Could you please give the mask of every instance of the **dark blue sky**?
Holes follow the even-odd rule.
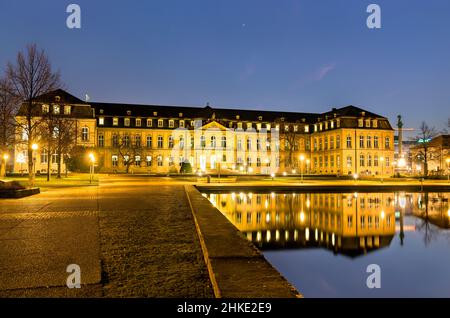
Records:
[[[419,1],[415,0],[318,0],[300,1],[234,0],[198,1],[194,0],[132,1],[58,1],[42,0],[36,1],[0,0],[0,63],[2,67],[28,43],[34,42],[46,50],[54,66],[60,69],[68,90],[80,97],[87,93],[96,101],[189,105],[204,105],[209,102],[214,106],[259,109],[322,112],[336,106],[354,104],[389,117],[394,124],[397,113],[404,115],[406,127],[417,127],[423,119],[437,128],[445,128],[450,111],[450,0]],[[71,30],[66,27],[66,6],[71,3],[80,4],[82,11],[82,30]],[[382,11],[382,30],[369,30],[366,26],[366,7],[371,3],[380,4]]]

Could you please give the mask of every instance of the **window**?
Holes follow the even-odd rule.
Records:
[[[252,150],[252,142],[250,138],[247,138],[247,150],[250,150],[248,151]]]
[[[339,128],[340,126],[340,119],[337,119],[336,122],[336,127]]]
[[[185,121],[184,120],[180,120],[179,122],[179,126],[180,128],[184,128],[185,126]]]
[[[391,138],[387,137],[385,139],[385,148],[388,149],[390,148],[390,139]]]
[[[363,154],[360,154],[360,165],[361,167],[365,166],[365,158]]]
[[[158,119],[158,127],[163,127],[163,120],[162,119]]]
[[[60,106],[58,105],[53,105],[53,113],[56,114],[60,114]]]
[[[323,166],[323,159],[321,155],[319,158],[319,167],[322,168]]]
[[[330,158],[330,167],[334,167],[334,155],[331,155]]]
[[[269,151],[270,151],[271,146],[271,142],[270,138],[267,138],[266,141],[266,150]]]
[[[200,146],[201,148],[205,148],[206,146],[206,139],[204,135],[200,136]]]
[[[194,136],[191,136],[190,139],[190,148],[193,149],[194,149],[195,141],[195,140]]]
[[[358,119],[358,127],[363,127],[363,119]]]
[[[309,133],[309,127],[307,124],[304,128],[305,133]]]
[[[212,148],[216,148],[216,138],[215,136],[211,136],[210,141],[210,147]]]
[[[41,153],[40,160],[41,164],[47,164],[48,162],[48,154],[47,150],[44,149]]]
[[[174,128],[174,120],[169,120],[169,128]]]
[[[49,105],[43,104],[42,107],[42,112],[44,113],[48,113],[49,111]]]
[[[365,124],[366,127],[370,128],[371,124],[369,123],[371,123],[370,119],[366,119]]]
[[[118,126],[118,121],[119,121],[117,117],[113,117],[113,126]]]
[[[141,165],[141,157],[140,155],[136,155],[135,158],[135,166],[140,167]]]
[[[221,147],[222,149],[226,149],[227,145],[227,141],[226,136],[222,136],[221,139]]]
[[[184,139],[183,135],[182,137],[181,135],[179,138],[179,147],[180,149],[184,149],[185,144]]]
[[[261,149],[261,140],[258,138],[256,141],[256,147],[259,152]]]
[[[56,152],[52,154],[52,158],[51,160],[52,164],[57,164],[58,162],[58,152],[57,154]]]
[[[148,167],[152,166],[152,156],[146,156],[146,166]]]
[[[330,149],[334,149],[334,137],[332,136],[330,136]]]
[[[118,156],[116,155],[112,155],[112,165],[113,167],[117,167],[118,165]]]
[[[374,136],[374,148],[378,149],[379,147],[378,136]]]
[[[86,142],[89,141],[89,128],[87,127],[82,127],[81,136],[82,141]]]
[[[328,157],[329,156],[325,155],[324,160],[324,166],[325,168],[328,167]]]
[[[377,120],[373,120],[372,124],[373,128],[377,128],[378,127],[378,123]]]
[[[352,140],[351,136],[347,136],[347,148],[351,148],[352,146]]]
[[[251,130],[252,128],[252,123],[247,123],[247,130]]]
[[[242,139],[238,139],[237,142],[237,150],[240,151],[242,150]]]
[[[374,155],[374,166],[377,167],[378,167],[378,155]]]
[[[366,138],[366,142],[367,148],[371,148],[371,136],[367,136]]]
[[[71,106],[67,105],[65,105],[64,108],[64,114],[66,115],[70,115],[71,113]]]
[[[259,167],[261,167],[261,158],[257,158],[256,166]]]
[[[340,147],[340,137],[338,134],[336,137],[336,149],[339,149]]]
[[[317,137],[316,139],[315,137],[313,143],[314,151],[317,151],[318,149]]]
[[[168,139],[168,146],[170,149],[174,147],[174,139],[172,135],[170,135]]]
[[[271,129],[271,124],[266,124],[266,128],[269,132]]]
[[[135,146],[137,147],[141,147],[141,135],[136,135],[135,138]]]
[[[389,167],[390,165],[390,158],[388,157],[385,158],[386,163],[386,167]]]
[[[359,146],[360,148],[364,148],[364,136],[361,135],[359,138]]]
[[[252,164],[252,158],[251,157],[247,157],[247,164],[250,168]]]
[[[339,168],[340,168],[340,155],[337,155],[336,158],[336,167]]]
[[[104,125],[104,117],[99,117],[99,125]]]
[[[130,127],[130,118],[125,118],[124,121],[124,126],[128,127],[129,125]]]
[[[334,121],[331,121],[330,124],[330,128],[333,129],[334,127]]]
[[[163,159],[161,155],[160,154],[157,158],[157,166],[163,166]]]
[[[353,157],[349,156],[347,158],[347,166],[348,168],[352,167],[352,158]]]
[[[112,137],[112,146],[114,147],[118,147],[118,135],[114,134]]]
[[[148,148],[152,148],[152,136],[150,135],[149,134],[146,138],[146,147]]]
[[[237,124],[237,129],[242,129],[242,123],[240,122],[238,123]]]
[[[353,216],[349,215],[348,217],[347,215],[347,226],[348,228],[352,228],[352,226]]]
[[[367,158],[367,166],[370,167],[372,166],[372,156],[369,154]]]
[[[123,138],[123,143],[124,147],[129,147],[130,145],[130,139],[128,135],[125,135]]]
[[[103,134],[99,134],[98,137],[98,146],[100,147],[104,147],[104,136]]]
[[[324,140],[324,149],[327,150],[328,148],[328,137],[326,136]]]
[[[159,148],[163,148],[163,136],[159,135],[157,139],[157,147]]]
[[[141,127],[141,120],[142,119],[138,118],[136,120],[136,127]]]
[[[147,119],[146,122],[147,127],[152,127],[152,119]]]
[[[261,129],[261,123],[257,123],[256,127],[257,125],[257,130],[260,131]]]

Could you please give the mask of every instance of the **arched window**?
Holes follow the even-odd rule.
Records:
[[[82,141],[89,141],[89,128],[87,127],[82,127],[81,133],[81,137]]]
[[[222,149],[226,149],[227,145],[227,141],[226,136],[222,136],[221,139],[221,145]]]
[[[211,148],[216,148],[216,138],[215,136],[211,136],[211,142],[210,144]]]

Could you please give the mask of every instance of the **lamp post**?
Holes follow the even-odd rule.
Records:
[[[448,181],[450,181],[450,158],[448,158],[446,159],[447,167],[447,173]],[[6,168],[6,164],[5,162],[5,166]]]
[[[31,147],[32,149],[32,162],[31,185],[33,187],[35,183],[35,174],[36,160],[35,153],[37,149],[38,151],[38,144],[34,143],[33,143]]]
[[[381,169],[381,183],[383,183],[383,177],[384,163],[383,165],[384,161],[384,157],[380,157]]]
[[[89,153],[90,166],[90,182],[91,184],[94,176],[94,169],[95,157],[93,153],[91,153],[93,152]]]
[[[300,158],[300,165],[301,179],[301,183],[303,183],[303,162],[305,159],[304,155],[300,155],[299,160]]]
[[[7,160],[9,159],[9,155],[5,153],[3,156],[4,166],[4,174],[2,171],[2,174],[0,176],[1,178],[2,176],[6,177],[6,170]]]

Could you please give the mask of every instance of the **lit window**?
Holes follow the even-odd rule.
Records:
[[[104,125],[104,117],[99,117],[99,125]]]
[[[251,130],[252,128],[252,123],[247,123],[247,130]]]
[[[112,165],[113,167],[117,167],[118,165],[118,156],[116,155],[112,155]]]
[[[130,118],[125,118],[124,121],[124,125],[128,127],[129,125],[130,127]]]
[[[98,137],[98,146],[100,147],[104,147],[104,136],[103,134],[99,134]]]
[[[242,124],[240,121],[238,124],[237,122],[237,127],[238,129],[242,129]]]
[[[152,156],[146,156],[146,166],[148,167],[152,166]]]
[[[363,127],[363,119],[358,119],[358,127]]]
[[[147,124],[146,122],[147,126],[148,127],[152,127],[152,119],[147,119]]]
[[[373,120],[372,124],[373,128],[377,128],[378,124],[377,120]]]
[[[138,118],[136,120],[136,127],[141,127],[141,120],[142,119]]]
[[[58,105],[53,105],[53,113],[56,114],[60,114],[60,106]]]
[[[257,130],[260,131],[261,129],[261,123],[257,123]]]
[[[180,120],[179,122],[179,126],[180,128],[184,128],[185,127],[185,123],[184,120]]]
[[[269,132],[271,129],[271,124],[266,124],[266,128]]]
[[[114,117],[113,120],[113,126],[118,126],[118,121],[119,121],[117,117]]]
[[[307,124],[304,128],[304,131],[307,133],[309,133],[309,127]]]
[[[89,128],[87,127],[82,127],[81,133],[81,137],[82,141],[89,141]]]
[[[174,120],[169,120],[169,128],[174,128]]]
[[[65,105],[64,108],[64,114],[66,115],[70,115],[71,113],[71,106],[67,105]]]
[[[163,148],[163,136],[158,136],[157,143],[157,147],[159,148]]]
[[[153,116],[157,116],[158,113],[155,111],[154,113],[153,111]]]
[[[163,121],[164,120],[160,119],[158,121],[158,127],[163,127]]]
[[[44,113],[48,113],[49,111],[49,105],[44,104],[43,106],[42,104],[42,112]]]

